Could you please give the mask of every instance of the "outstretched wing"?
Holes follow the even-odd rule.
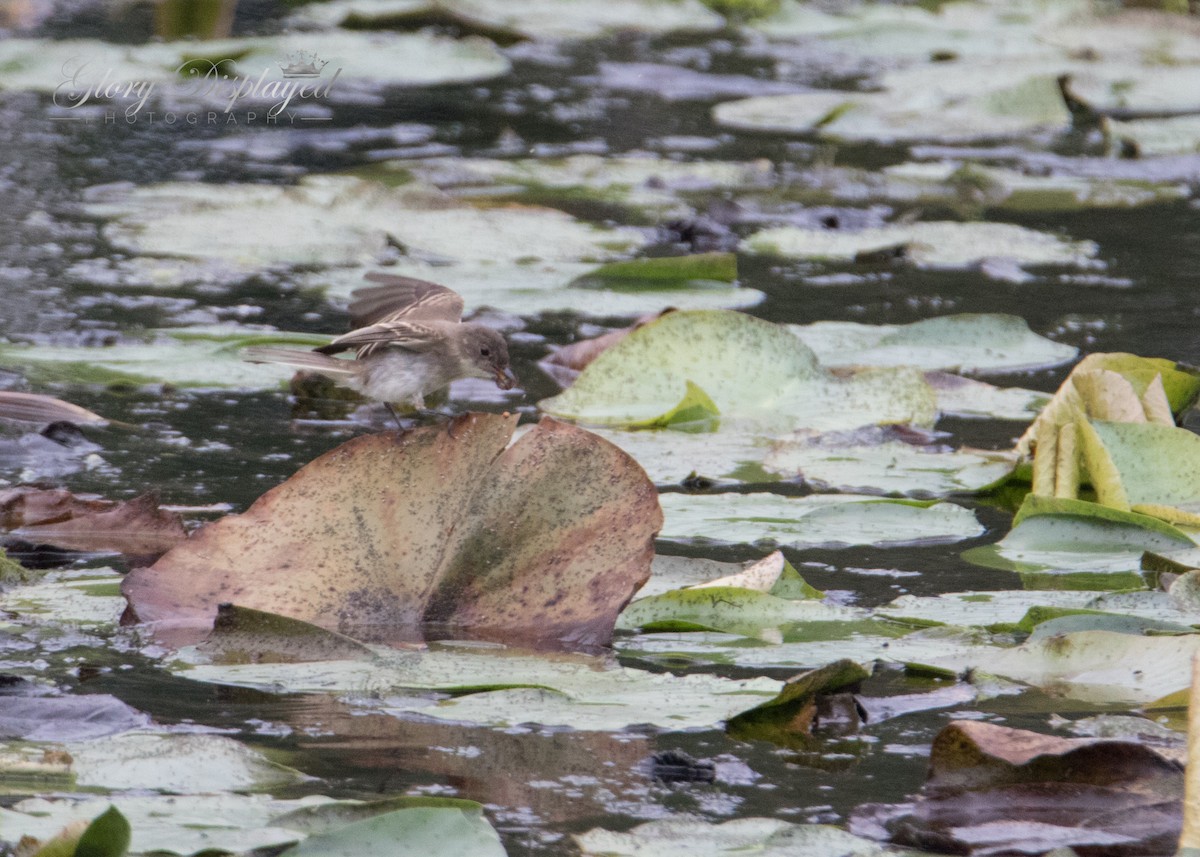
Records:
[[[380,285],[357,289],[352,294],[352,302],[349,307],[352,328],[362,328],[388,321],[435,321],[460,322],[465,304],[459,294],[444,286],[414,278],[378,272],[365,274],[365,279]]]
[[[353,330],[314,350],[323,354],[333,354],[352,349],[357,349],[357,357],[361,359],[383,348],[399,348],[415,352],[428,351],[448,339],[443,323],[435,322],[431,323],[407,321],[385,321]]]

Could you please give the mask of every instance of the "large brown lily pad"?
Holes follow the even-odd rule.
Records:
[[[518,417],[470,413],[443,426],[359,437],[312,461],[285,483],[266,493],[245,512],[204,527],[150,567],[133,571],[122,586],[130,607],[125,620],[149,623],[162,640],[176,645],[197,640],[211,627],[219,604],[229,603],[299,619],[358,638],[393,643],[420,639],[432,623],[440,634],[588,646],[608,643],[618,613],[648,577],[654,537],[663,523],[655,489],[638,464],[620,449],[584,430],[546,418],[509,447]]]

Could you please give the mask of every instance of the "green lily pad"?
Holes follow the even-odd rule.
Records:
[[[583,422],[614,426],[644,425],[675,407],[690,381],[705,391],[725,419],[744,418],[766,426],[841,428],[888,422],[930,424],[935,404],[932,392],[916,370],[874,369],[842,378],[834,377],[819,366],[812,352],[781,326],[730,311],[673,312],[642,326],[591,361],[568,391],[539,403],[545,412]]]
[[[615,832],[597,828],[574,837],[584,857],[731,857],[738,854],[752,853],[764,857],[848,857],[904,857],[905,853],[853,835],[836,827],[823,825],[799,825],[779,819],[741,818],[719,823],[689,818],[673,817],[643,824],[625,832]]]
[[[472,810],[448,807],[413,807],[379,815],[345,825],[329,832],[317,833],[282,853],[291,857],[346,857],[353,854],[369,854],[381,857],[456,857],[460,855],[477,855],[481,857],[505,857],[506,852],[497,833],[484,817],[480,807]]]
[[[1006,479],[1017,463],[1014,454],[979,451],[944,451],[928,447],[920,447],[900,441],[887,441],[877,444],[855,443],[852,436],[841,443],[835,436],[800,437],[779,441],[763,461],[763,467],[786,478],[798,478],[818,490],[926,498],[978,493]]]
[[[924,376],[936,393],[939,411],[943,414],[975,419],[984,418],[1027,421],[1038,415],[1051,398],[1046,393],[1015,387],[998,387],[979,381],[941,372],[929,372]]]
[[[1124,208],[1168,202],[1182,198],[1186,188],[1176,183],[1158,183],[1140,180],[1086,176],[1032,175],[1011,169],[956,161],[936,161],[894,165],[883,169],[880,193],[881,198],[928,203],[940,202],[954,206],[974,204],[980,208],[1025,212],[1075,211],[1102,208]]]
[[[613,262],[600,266],[576,281],[573,285],[605,287],[621,291],[635,291],[643,288],[660,289],[709,283],[718,284],[735,282],[737,278],[736,256],[731,253],[714,252],[681,256],[649,257]]]
[[[751,431],[730,430],[726,419],[721,430],[697,432],[662,430],[626,430],[591,428],[593,432],[622,449],[639,463],[656,484],[662,486],[679,486],[691,477],[709,479],[722,484],[747,483],[771,483],[779,480],[778,475],[764,470],[760,465],[773,442],[771,438]]]
[[[780,627],[789,623],[845,622],[863,619],[866,614],[859,610],[829,606],[814,600],[790,600],[754,590],[729,586],[677,590],[636,600],[626,607],[619,618],[617,627],[629,630],[641,629],[646,631],[695,630],[711,630],[776,641],[780,638]]]
[[[972,512],[954,504],[891,500],[849,495],[819,495],[797,498],[764,493],[695,495],[668,493],[660,497],[665,519],[660,539],[712,543],[773,544],[794,547],[843,547],[851,545],[888,546],[947,543],[980,536],[984,531]]]
[[[982,222],[916,222],[852,231],[794,227],[778,227],[757,232],[746,239],[744,246],[751,251],[789,257],[848,263],[861,255],[896,247],[906,247],[905,257],[920,267],[943,269],[972,267],[990,258],[1010,259],[1021,265],[1084,265],[1098,252],[1097,246],[1089,241],[1076,242],[1011,224]]]
[[[778,692],[779,682],[765,678],[737,680],[708,675],[674,676],[611,666],[602,659],[579,656],[536,656],[515,651],[443,645],[418,654],[380,653],[381,660],[371,664],[358,661],[331,661],[297,664],[187,665],[179,663],[171,667],[189,679],[282,692],[331,693],[372,710],[399,715],[411,714],[503,728],[530,722],[586,730],[618,730],[642,723],[669,730],[712,726]],[[435,701],[433,693],[454,696]]]
[[[678,30],[696,32],[714,31],[724,27],[724,19],[695,0],[622,0],[601,4],[572,0],[540,0],[515,6],[498,0],[440,0],[436,3],[407,0],[338,0],[304,8],[297,16],[300,22],[329,26],[388,27],[410,20],[418,23],[435,13],[448,17],[458,25],[507,40],[522,39],[588,39],[623,30],[651,33],[666,33]]]
[[[128,821],[117,808],[111,807],[93,820],[83,832],[74,850],[74,857],[124,857],[128,850],[131,842],[131,828]]]
[[[164,383],[179,387],[202,388],[274,389],[280,387],[284,379],[277,367],[243,362],[240,351],[250,345],[291,345],[308,348],[328,343],[328,336],[230,328],[176,328],[152,332],[149,342],[87,347],[5,344],[0,346],[0,364],[24,368],[26,376],[36,383],[100,384],[106,386],[144,386]]]
[[[124,599],[120,596],[119,585],[124,576],[110,569],[88,569],[84,571],[50,571],[37,582],[0,591],[0,610],[9,611],[21,617],[22,621],[32,624],[69,623],[78,627],[115,626],[124,608]]]
[[[380,170],[392,170],[461,195],[488,198],[512,188],[514,198],[556,206],[589,202],[622,206],[658,220],[693,214],[691,199],[702,200],[716,191],[743,190],[770,187],[775,183],[775,172],[769,161],[735,162],[708,160],[682,161],[650,156],[603,156],[580,154],[562,158],[516,159],[440,158],[386,162],[370,169],[378,176]]]
[[[984,653],[974,652],[935,660],[932,664],[961,669],[970,669],[1039,687],[1056,695],[1094,702],[1109,702],[1137,705],[1155,700],[1189,685],[1192,658],[1200,651],[1200,635],[1168,636],[1139,636],[1100,630],[1087,630],[1029,641],[1018,646]]]
[[[1143,505],[1200,508],[1200,437],[1186,429],[1152,423],[1131,423],[1094,420],[1090,424],[1117,472],[1121,489],[1131,506]]]
[[[630,229],[606,229],[582,223],[554,209],[515,206],[484,209],[453,201],[433,188],[412,185],[396,188],[348,177],[308,176],[295,186],[247,185],[238,186],[185,183],[112,189],[89,202],[88,213],[111,220],[103,231],[114,245],[132,253],[216,260],[238,265],[249,271],[272,266],[370,264],[391,257],[394,246],[404,246],[411,255],[448,261],[602,261],[643,243],[644,238]],[[311,225],[319,220],[323,227],[314,234]]]
[[[1143,552],[1169,553],[1195,547],[1195,542],[1184,532],[1153,517],[1114,509],[1085,501],[1039,497],[1028,495],[1016,517],[1012,530],[997,544],[971,549],[964,553],[964,559],[977,565],[1021,572],[1054,572],[1083,571],[1095,573],[1138,572]]]
[[[728,722],[726,727],[728,734],[740,740],[766,740],[785,746],[805,746],[816,717],[816,707],[818,698],[858,684],[870,676],[871,672],[852,660],[842,659],[814,670],[808,671],[789,680],[776,697],[737,715]]]
[[[712,664],[758,670],[771,669],[812,669],[845,657],[865,666],[878,662],[899,665],[930,662],[950,651],[959,652],[977,648],[991,649],[995,647],[987,632],[951,627],[935,627],[916,630],[880,618],[853,623],[804,624],[785,627],[779,642],[714,632],[649,633],[619,638],[616,644],[622,656],[677,669],[682,665],[697,666]]]
[[[266,795],[220,794],[138,795],[118,795],[103,798],[25,799],[8,808],[0,808],[0,830],[5,841],[14,842],[26,835],[45,841],[71,823],[96,819],[112,805],[126,818],[132,830],[130,853],[192,854],[204,851],[241,853],[260,848],[278,848],[305,838],[310,825],[306,820],[316,812],[330,813],[369,805],[359,801],[337,801],[319,794],[295,800],[279,800]]]
[[[1022,318],[1003,314],[959,314],[928,319],[905,325],[871,325],[848,322],[823,321],[805,325],[792,325],[788,328],[811,348],[824,366],[915,366],[926,371],[935,370],[981,374],[1030,371],[1060,365],[1074,359],[1079,352],[1076,348],[1047,339],[1032,332]]]
[[[203,64],[232,60],[221,69],[254,80],[280,80],[276,61],[299,49],[315,53],[330,67],[321,81],[326,82],[333,77],[332,69],[341,69],[343,87],[364,79],[379,84],[414,86],[481,81],[502,76],[512,68],[510,62],[491,43],[481,39],[455,40],[423,33],[403,34],[393,33],[311,32],[303,34],[216,40],[203,43]],[[59,106],[71,108],[88,88],[106,82],[145,81],[163,91],[174,89],[185,98],[205,92],[179,71],[186,61],[197,59],[197,43],[185,41],[120,45],[93,40],[6,39],[0,46],[0,66],[6,70],[0,88],[53,93]],[[231,82],[227,89],[214,89],[214,100],[224,109],[236,86]],[[69,71],[79,83],[80,95],[72,96],[72,90],[60,89]],[[244,93],[241,104],[250,103]],[[335,81],[328,91],[337,91]]]
[[[130,732],[91,741],[65,744],[65,748],[72,758],[76,786],[114,790],[152,790],[183,793],[233,791],[265,791],[297,783],[305,778],[299,772],[274,763],[240,742],[223,736],[204,734],[168,734]]]

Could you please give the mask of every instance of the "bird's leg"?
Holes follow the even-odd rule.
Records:
[[[390,403],[384,402],[385,406],[395,422],[399,431],[404,431],[404,427],[398,415]]]

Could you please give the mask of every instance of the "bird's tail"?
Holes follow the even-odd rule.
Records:
[[[335,358],[317,352],[269,346],[255,346],[244,349],[241,355],[242,359],[249,362],[279,364],[318,373],[336,381],[354,376],[358,369],[352,361]]]

